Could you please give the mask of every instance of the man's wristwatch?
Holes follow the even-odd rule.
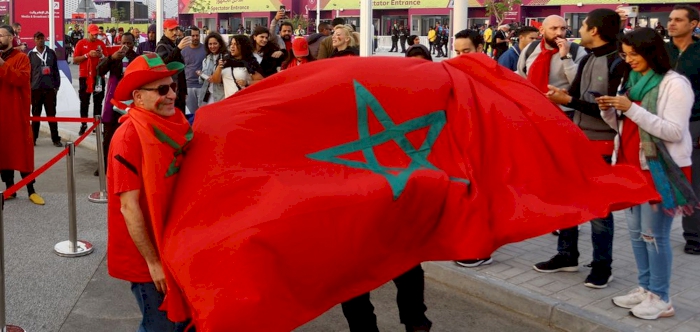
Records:
[[[90,57],[88,56],[90,55],[86,54],[84,56],[86,60]]]
[[[572,59],[572,55],[569,53],[565,54],[567,55],[561,57],[561,60]]]

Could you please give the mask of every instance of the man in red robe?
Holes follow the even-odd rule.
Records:
[[[0,133],[2,133],[2,144],[0,144],[0,175],[7,188],[14,186],[14,171],[19,171],[23,178],[30,174],[34,169],[34,155],[33,136],[29,122],[31,103],[31,67],[29,59],[24,53],[13,48],[12,43],[15,33],[11,26],[0,26],[0,99],[3,103],[0,115]],[[33,185],[35,181],[31,181],[27,186],[29,198],[34,204],[44,205],[44,199],[36,193]],[[8,198],[17,197],[15,193]]]

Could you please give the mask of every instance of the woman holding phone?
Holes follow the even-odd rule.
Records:
[[[223,39],[219,33],[215,32],[211,32],[206,37],[205,42],[206,56],[202,64],[202,69],[199,73],[199,79],[202,84],[199,103],[200,106],[217,102],[224,98],[224,89],[221,77],[221,72],[223,68],[223,61],[224,57],[227,53],[226,47]]]
[[[651,320],[661,317],[669,317],[675,314],[669,294],[672,264],[672,253],[670,241],[671,226],[675,215],[692,213],[698,202],[690,186],[690,172],[692,145],[689,129],[689,119],[694,100],[694,93],[688,80],[683,76],[671,70],[669,58],[662,38],[651,28],[640,28],[622,36],[620,54],[632,69],[625,80],[624,93],[618,96],[603,96],[596,98],[603,118],[610,126],[618,131],[612,163],[631,165],[641,170],[646,177],[648,184],[656,189],[661,199],[626,209],[632,247],[637,265],[639,286],[626,295],[614,297],[612,301],[617,306],[630,309],[635,317]]]

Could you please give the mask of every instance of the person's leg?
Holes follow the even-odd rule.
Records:
[[[686,241],[685,252],[689,254],[695,254],[700,255],[700,212],[696,211],[692,215],[683,217],[682,221],[683,231],[683,235]],[[700,146],[695,146],[692,152],[691,159],[692,157],[692,187],[696,195],[700,197]],[[694,121],[689,123],[689,128],[693,142],[697,142],[700,138],[700,121]]]
[[[14,185],[14,170],[0,170],[0,176],[1,180],[5,183],[6,189],[8,189]]]
[[[342,310],[345,317],[348,322],[349,326],[351,332],[378,332],[376,317],[374,313],[374,308],[370,301],[370,293],[365,293],[341,304]]]
[[[56,117],[56,109],[57,91],[53,89],[45,89],[44,91],[45,95],[44,104],[46,111],[47,117]],[[57,122],[49,122],[49,126],[51,135],[52,143],[60,143],[60,138],[58,133],[58,129]]]
[[[100,92],[93,92],[93,116],[100,115],[102,114],[103,105],[103,101],[105,97],[105,88],[106,82],[104,82],[104,78],[102,78],[103,90]]]
[[[416,328],[422,327],[428,329],[432,326],[432,323],[425,315],[427,308],[424,302],[424,272],[420,264],[393,280],[397,288],[397,303],[399,310],[399,315],[401,323],[405,325],[407,331],[412,331]]]
[[[557,248],[558,254],[563,256],[567,258],[568,260],[578,263],[579,253],[577,243],[578,245],[578,236],[579,234],[578,227],[571,227],[573,228],[561,229],[558,238],[557,244]]]
[[[200,89],[198,88],[188,88],[187,91],[186,104],[187,108],[191,114],[195,114],[199,107],[198,102]]]
[[[642,238],[642,220],[643,216],[642,205],[639,205],[626,210],[626,215],[632,248],[638,271],[638,280],[639,286],[646,290],[649,290],[650,276],[649,258],[646,244]]]
[[[31,196],[31,195],[36,193],[34,186],[34,185],[36,181],[34,180],[33,180],[29,182],[26,187],[29,195]],[[32,174],[30,173],[32,172],[20,172],[20,174],[22,178],[23,179]]]
[[[80,110],[80,117],[87,118],[89,110],[90,98],[91,94],[87,93],[87,79],[83,77],[79,77],[79,88]],[[86,126],[86,122],[81,122],[82,126]]]
[[[613,216],[610,212],[606,217],[592,220],[591,223],[591,238],[593,246],[593,261],[594,263],[598,262],[607,264],[608,268],[612,262],[612,254],[614,231],[614,223]]]
[[[649,283],[648,290],[653,293],[659,296],[663,301],[668,302],[670,297],[669,292],[673,258],[670,241],[670,234],[673,217],[668,215],[661,209],[660,205],[652,206],[645,204],[642,207],[642,230],[641,234],[648,254],[649,276]]]
[[[137,332],[152,332],[175,331],[177,325],[169,320],[168,319],[166,313],[158,309],[162,303],[164,298],[163,294],[157,291],[154,283],[131,283],[131,290],[135,297],[142,314],[142,319]]]
[[[37,117],[41,116],[43,100],[43,92],[42,94],[43,89],[33,89],[31,92],[31,101],[32,105],[31,108],[31,112],[32,116]],[[34,143],[35,145],[38,138],[40,126],[40,121],[32,121],[31,125],[32,127],[33,137]]]

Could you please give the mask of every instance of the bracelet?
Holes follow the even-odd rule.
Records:
[[[84,56],[86,61],[89,57],[88,54],[85,54]]]

